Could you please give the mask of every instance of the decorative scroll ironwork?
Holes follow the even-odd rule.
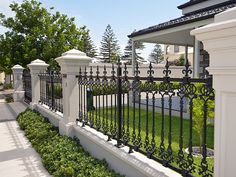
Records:
[[[173,169],[185,176],[193,176],[197,173],[203,176],[212,176],[213,173],[207,159],[207,147],[208,112],[210,111],[208,105],[210,100],[214,100],[214,91],[211,84],[212,80],[210,77],[199,79],[191,78],[192,71],[187,59],[185,66],[182,72],[183,78],[175,78],[171,77],[171,68],[167,59],[162,78],[154,76],[155,71],[150,63],[146,77],[140,76],[139,64],[135,65],[134,77],[129,73],[128,66],[122,64],[100,67],[90,67],[89,77],[85,68],[83,73],[80,69],[78,78],[79,92],[79,121],[83,126],[87,125],[108,136],[108,141],[113,139],[117,140],[117,148],[123,144],[129,147],[129,153],[136,151],[144,154],[149,158],[156,160],[164,165]],[[193,141],[196,134],[193,130],[194,124],[194,109],[196,100],[200,100],[203,106],[202,108],[204,123],[203,150],[202,157],[194,157],[193,146]],[[92,93],[88,98],[88,90]]]
[[[32,94],[31,79],[31,75],[29,70],[27,69],[26,68],[23,72],[23,80],[25,95],[25,102],[29,104],[32,100]]]
[[[40,82],[40,103],[43,104],[47,105],[51,110],[58,111],[62,113],[63,113],[63,103],[62,98],[63,100],[62,83],[62,76],[59,72],[51,70],[47,70],[45,73],[41,73],[39,74]]]

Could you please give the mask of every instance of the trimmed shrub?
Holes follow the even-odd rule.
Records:
[[[20,128],[25,131],[25,136],[31,141],[32,145],[41,156],[43,164],[50,174],[56,177],[105,177],[117,177],[121,176],[109,168],[107,163],[103,159],[102,161],[90,156],[89,153],[84,150],[80,144],[78,139],[76,138],[73,139],[65,136],[61,136],[58,132],[58,129],[48,122],[48,120],[37,113],[29,110],[27,110],[20,114],[17,118]]]
[[[9,94],[5,95],[5,100],[7,103],[14,102],[12,94]]]
[[[7,90],[8,89],[13,89],[13,88],[12,84],[4,84],[3,87],[3,89]]]

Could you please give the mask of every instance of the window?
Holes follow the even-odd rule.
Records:
[[[177,53],[179,52],[179,46],[178,45],[174,45],[174,52]]]

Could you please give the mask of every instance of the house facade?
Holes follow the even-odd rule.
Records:
[[[4,72],[0,72],[0,84],[3,84],[5,81],[5,73]]]
[[[164,45],[164,51],[163,53],[165,61],[167,59],[169,60],[167,61],[173,62],[180,59],[182,57],[186,58],[185,55],[185,48],[184,46],[172,45]],[[193,47],[188,47],[188,57],[187,57],[191,66],[193,63]]]
[[[185,48],[184,52],[191,62],[193,67],[194,77],[198,78],[204,75],[205,69],[209,64],[209,57],[208,53],[204,49],[203,44],[194,37],[195,36],[190,35],[190,31],[214,22],[214,16],[219,13],[236,6],[236,0],[191,0],[177,7],[182,11],[182,16],[166,22],[143,29],[134,32],[128,36],[132,39],[134,45],[135,41],[151,43],[157,43],[167,45],[182,46],[180,50],[182,53],[184,48]],[[189,50],[189,47],[193,47],[192,52],[193,53],[192,62],[189,53],[191,53],[191,50]],[[135,63],[135,57],[132,58],[133,68]],[[135,54],[135,49],[133,44],[133,52]]]

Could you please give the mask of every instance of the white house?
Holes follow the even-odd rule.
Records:
[[[203,44],[196,39],[195,37],[190,35],[190,31],[197,28],[204,26],[213,22],[215,15],[228,9],[236,6],[236,0],[189,0],[189,1],[179,6],[178,5],[178,9],[182,10],[182,16],[166,22],[133,32],[132,34],[128,35],[132,40],[133,42],[138,41],[150,43],[156,43],[170,45],[174,45],[183,46],[186,48],[185,52],[185,56],[189,55],[188,54],[188,46],[193,48],[193,62],[192,62],[194,70],[194,77],[199,77],[203,73],[203,69],[209,65],[209,57],[208,53],[203,50],[204,48]],[[132,60],[133,62],[133,67],[135,62],[134,56]],[[133,54],[135,51],[134,44],[133,46]]]

